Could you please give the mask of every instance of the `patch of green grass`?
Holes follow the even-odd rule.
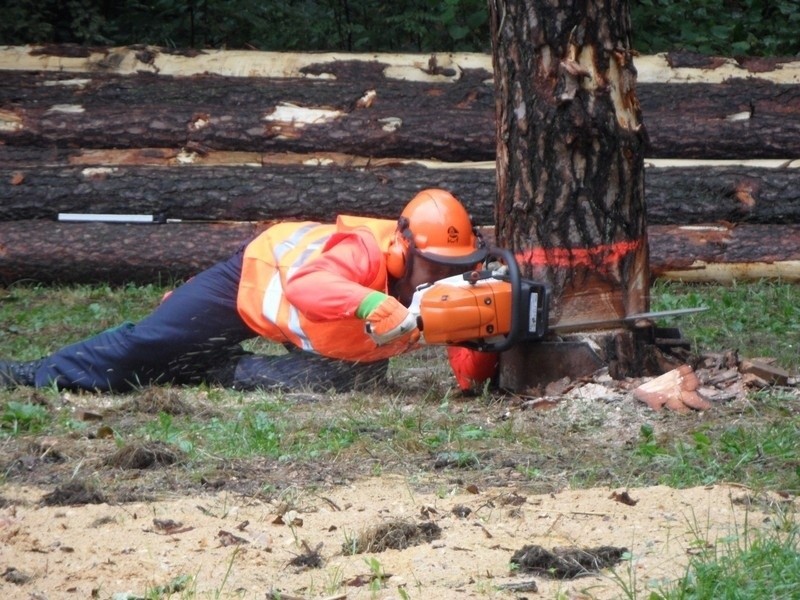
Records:
[[[444,423],[440,423],[430,422],[427,434],[421,440],[424,445],[431,449],[449,448],[454,447],[460,449],[470,445],[471,441],[481,440],[491,437],[491,432],[473,423],[460,423],[456,422]]]
[[[687,572],[683,578],[663,590],[651,592],[651,600],[689,600],[744,599],[764,598],[789,600],[800,597],[800,559],[798,529],[796,522],[790,521],[785,532],[777,528],[752,530],[745,525],[744,530],[715,543],[710,543],[699,534],[697,547],[701,549],[700,553],[692,557]]]
[[[167,288],[152,285],[140,286],[133,285],[117,287],[105,285],[46,286],[18,284],[8,288],[0,288],[0,357],[21,360],[35,359],[48,354],[66,344],[74,342],[125,322],[138,320],[149,313],[157,305]]]
[[[159,600],[170,597],[174,594],[181,594],[181,597],[191,598],[195,598],[195,591],[193,587],[195,583],[194,577],[190,575],[179,575],[170,580],[168,583],[150,588],[145,592],[144,600]]]
[[[50,421],[50,416],[47,410],[44,406],[27,402],[22,402],[11,400],[4,404],[3,412],[0,415],[0,435],[6,433],[10,434],[31,433],[35,433],[43,430]]]
[[[712,283],[686,283],[658,280],[651,290],[652,310],[668,310],[682,308],[707,307],[706,311],[670,320],[666,325],[679,327],[686,338],[693,342],[694,348],[700,351],[738,350],[742,357],[774,357],[780,365],[791,370],[796,370],[800,364],[800,304],[797,300],[800,295],[800,284],[770,281],[732,283],[728,285]]]
[[[186,422],[172,415],[162,412],[157,415],[156,419],[149,422],[144,425],[144,431],[149,439],[161,441],[175,446],[185,453],[191,454],[194,450],[194,444],[192,440],[191,429]]]
[[[456,411],[452,414],[421,404],[401,417],[397,408],[373,396],[368,402],[352,397],[340,407],[335,406],[339,398],[299,408],[290,398],[265,392],[247,395],[248,400],[231,407],[237,393],[231,392],[223,395],[224,414],[200,419],[191,416],[160,414],[135,428],[124,431],[123,435],[161,441],[174,445],[194,458],[201,459],[209,455],[222,458],[242,458],[262,456],[289,461],[312,461],[316,458],[335,456],[347,450],[400,458],[417,453],[442,452],[465,457],[464,461],[453,461],[458,466],[477,464],[476,453],[483,448],[503,445],[509,441],[516,443],[516,435],[506,423],[494,428],[477,424],[469,413]]]
[[[312,411],[293,411],[294,406],[290,400],[282,400],[279,395],[268,401],[254,401],[235,406],[225,406],[223,415],[199,419],[192,416],[176,416],[163,413],[136,429],[126,433],[133,437],[143,437],[172,444],[200,461],[208,455],[223,458],[242,458],[261,456],[284,460],[311,460],[320,456],[335,455],[356,442],[361,436],[359,423],[344,414],[328,419]],[[327,408],[320,408],[320,412],[327,412]]]
[[[644,473],[655,474],[654,480],[647,480],[647,484],[656,483],[681,488],[724,482],[737,482],[759,489],[775,489],[795,494],[800,493],[800,449],[796,441],[800,435],[800,421],[797,417],[789,418],[777,411],[762,420],[748,420],[746,425],[723,422],[686,431],[679,436],[669,435],[660,438],[651,424],[641,426],[639,441],[633,452],[633,462],[636,469]],[[787,395],[775,394],[770,396],[770,402],[797,402]]]

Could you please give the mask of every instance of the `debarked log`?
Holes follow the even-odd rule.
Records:
[[[331,151],[384,157],[429,158],[452,161],[495,159],[495,106],[491,71],[463,68],[456,77],[416,81],[386,77],[387,65],[377,62],[343,60],[328,68],[333,79],[198,76],[184,77],[83,73],[4,71],[0,95],[0,143],[18,146],[104,148],[166,147],[269,152]],[[800,86],[756,79],[732,79],[717,83],[641,83],[636,88],[650,142],[649,156],[695,158],[779,158],[800,155]]]
[[[248,50],[184,49],[138,45],[115,47],[79,46],[72,43],[0,47],[0,69],[18,71],[51,71],[77,74],[99,72],[126,75],[150,74],[176,76],[207,74],[236,77],[255,77],[290,78],[294,77],[335,78],[343,62],[378,63],[385,66],[385,75],[389,77],[418,80],[457,80],[463,70],[469,68],[492,72],[492,56],[487,53],[456,52],[408,53],[279,52]],[[763,57],[751,56],[725,57],[680,51],[651,55],[637,55],[634,60],[639,82],[719,82],[737,78],[759,79],[787,83],[800,83],[800,60],[792,56]]]
[[[239,223],[123,224],[91,223],[58,223],[40,220],[0,222],[0,279],[5,284],[21,281],[72,283],[166,283],[183,280],[229,256],[268,225],[263,222]],[[656,277],[709,280],[780,278],[786,281],[800,281],[800,225],[747,225],[735,227],[714,225],[700,226],[648,226],[651,274]]]
[[[403,205],[421,189],[438,186],[451,190],[463,200],[477,225],[494,225],[496,178],[494,164],[422,163],[342,158],[336,163],[312,166],[300,163],[312,157],[297,157],[295,164],[263,163],[260,155],[249,156],[254,166],[239,164],[223,166],[187,165],[177,166],[174,153],[155,150],[134,154],[105,154],[106,164],[39,166],[48,160],[0,168],[0,220],[55,219],[59,213],[108,213],[151,214],[170,219],[205,220],[261,220],[306,219],[328,221],[343,213],[396,219]],[[758,223],[800,223],[800,161],[788,166],[762,166],[751,164],[658,166],[649,162],[647,167],[645,195],[649,224],[693,224],[719,221]],[[0,149],[0,166],[10,150]],[[87,157],[76,154],[71,160],[78,162]]]

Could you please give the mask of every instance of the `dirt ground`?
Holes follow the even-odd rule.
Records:
[[[378,475],[368,448],[317,461],[295,462],[257,457],[243,461],[208,457],[217,466],[204,472],[181,468],[165,445],[152,444],[136,453],[103,433],[108,423],[118,430],[164,410],[191,407],[193,420],[213,414],[194,390],[152,389],[126,397],[61,395],[51,410],[66,410],[92,423],[93,435],[9,437],[0,443],[0,598],[33,600],[171,598],[346,599],[557,598],[606,599],[648,597],[647,592],[682,577],[692,556],[703,551],[723,551],[746,531],[773,525],[783,515],[797,510],[798,499],[788,494],[763,494],[735,484],[682,489],[664,487],[571,489],[569,475],[600,452],[612,457],[630,453],[643,423],[655,422],[665,431],[701,426],[714,427],[736,418],[745,427],[742,390],[728,378],[711,411],[680,416],[653,412],[632,398],[630,388],[598,378],[548,399],[472,400],[452,408],[481,424],[518,420],[520,427],[535,428],[540,448],[511,447],[482,454],[480,468],[440,468],[441,456],[398,453],[395,465],[383,455]],[[345,398],[297,398],[297,408],[323,420],[341,410]],[[541,472],[537,482],[518,467],[533,455]],[[416,396],[402,409],[417,410],[425,401]],[[49,402],[30,390],[28,401]],[[380,440],[387,433],[377,430],[364,433]],[[718,369],[702,375],[705,382],[713,381]]]
[[[113,505],[104,503],[65,507],[40,505],[41,489],[8,485],[3,491],[6,505],[0,512],[0,562],[5,572],[0,588],[2,598],[136,598],[160,586],[194,592],[199,597],[290,598],[423,598],[433,600],[463,597],[620,598],[632,587],[640,591],[681,576],[692,553],[700,551],[705,543],[718,544],[735,532],[769,523],[770,517],[746,489],[722,485],[682,490],[659,487],[624,490],[605,489],[571,490],[545,495],[527,495],[521,487],[470,489],[445,481],[413,481],[403,477],[379,476],[298,495],[271,503],[226,492]],[[595,573],[561,581],[541,572],[510,571],[511,556],[526,545],[538,545],[550,552],[569,546],[589,550],[606,545],[627,549],[632,559]],[[353,554],[342,551],[366,539],[378,545],[390,526],[411,525],[403,541],[411,547]],[[513,586],[533,581],[531,585],[516,592]],[[425,530],[424,523],[439,526]]]

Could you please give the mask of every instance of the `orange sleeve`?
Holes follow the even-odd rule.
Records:
[[[447,352],[449,361],[459,387],[463,391],[467,391],[475,387],[480,386],[495,375],[499,361],[498,353],[481,352],[467,348],[455,346],[447,346]]]
[[[327,244],[320,255],[306,263],[288,278],[285,288],[287,300],[313,322],[354,317],[360,303],[373,289],[366,286],[377,279],[378,271],[383,266],[383,256],[377,242],[371,235],[358,232],[335,234]]]

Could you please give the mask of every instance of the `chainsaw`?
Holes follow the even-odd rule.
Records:
[[[540,341],[551,333],[592,330],[624,325],[638,321],[688,314],[705,310],[705,308],[691,308],[635,314],[615,319],[552,326],[548,324],[550,293],[549,286],[544,283],[522,278],[514,254],[504,249],[491,249],[486,261],[487,268],[468,272],[419,286],[415,291],[409,310],[416,318],[416,323],[421,333],[420,343],[432,345],[457,345],[485,352],[502,352],[519,343]],[[502,265],[496,269],[488,265]]]

